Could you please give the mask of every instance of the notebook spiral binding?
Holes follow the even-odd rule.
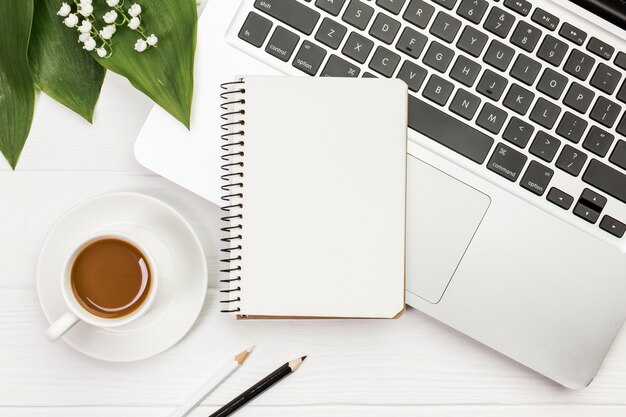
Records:
[[[244,130],[245,100],[242,96],[245,94],[244,79],[238,80],[221,84],[222,92],[220,96],[222,100],[221,109],[225,112],[220,116],[223,121],[221,128],[224,133],[220,136],[224,142],[221,147],[223,153],[221,157],[224,163],[221,167],[224,172],[221,178],[225,184],[220,187],[225,193],[220,197],[226,204],[221,208],[225,213],[221,220],[228,224],[220,229],[228,235],[220,240],[226,245],[221,251],[225,257],[219,261],[227,265],[220,271],[229,275],[220,281],[229,287],[220,291],[226,297],[220,301],[224,307],[220,312],[227,313],[236,313],[240,311],[241,289],[240,285],[234,286],[233,282],[241,282],[240,272],[242,229],[240,221],[243,217],[241,210],[243,206],[243,174],[242,169],[244,164],[242,160],[245,134]]]

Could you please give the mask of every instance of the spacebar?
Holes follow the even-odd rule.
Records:
[[[492,138],[411,95],[409,95],[408,118],[408,123],[409,127],[479,164],[484,162],[494,142]]]

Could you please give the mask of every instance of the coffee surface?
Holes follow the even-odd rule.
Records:
[[[149,292],[151,284],[151,272],[146,257],[138,248],[127,242],[119,239],[110,238],[96,241],[83,248],[74,261],[71,271],[71,287],[76,298],[87,311],[97,316],[105,318],[120,318],[133,312],[143,304]]]

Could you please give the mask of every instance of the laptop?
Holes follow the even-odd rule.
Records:
[[[199,22],[195,99],[190,132],[155,106],[135,144],[136,159],[147,167],[219,205],[219,84],[238,74],[285,74],[295,76],[398,77],[409,85],[409,116],[406,303],[565,386],[579,389],[591,383],[626,316],[626,14],[623,1],[607,0],[210,0]]]

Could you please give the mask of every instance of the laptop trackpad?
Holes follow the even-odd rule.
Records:
[[[407,197],[407,291],[434,304],[439,302],[476,231],[490,203],[490,197],[427,164],[409,154],[407,164],[408,186]]]

